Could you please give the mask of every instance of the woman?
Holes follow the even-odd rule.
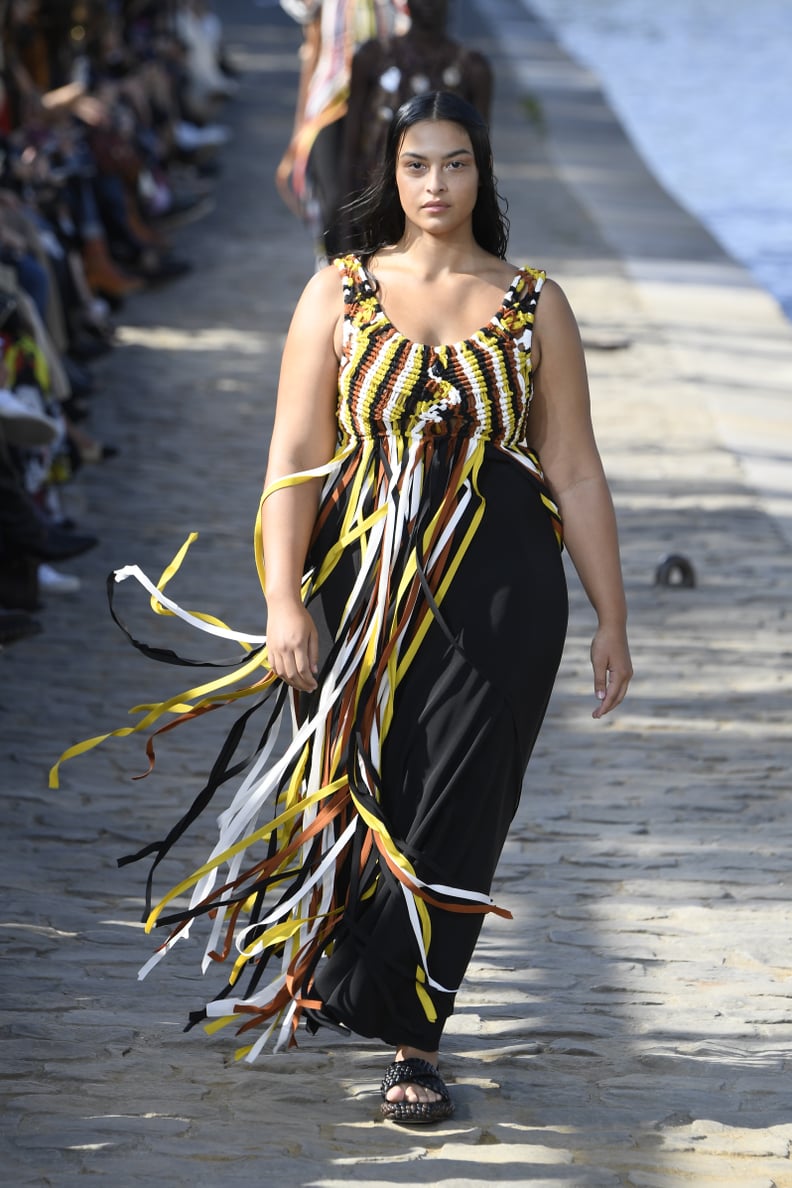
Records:
[[[400,1120],[433,1120],[451,1108],[436,1074],[439,1038],[481,923],[481,913],[454,912],[455,887],[486,895],[559,662],[566,618],[565,583],[553,531],[554,502],[562,508],[567,546],[600,620],[592,654],[599,719],[622,700],[631,674],[614,515],[591,429],[584,364],[575,321],[558,285],[508,264],[485,127],[466,103],[446,93],[432,93],[404,104],[391,129],[381,179],[361,208],[368,234],[363,258],[347,258],[315,275],[299,302],[286,345],[267,479],[270,489],[288,475],[322,467],[335,452],[339,421],[345,446],[355,445],[322,499],[320,478],[274,490],[263,506],[269,658],[278,677],[316,699],[325,669],[316,626],[300,595],[305,556],[316,571],[331,554],[340,529],[382,513],[388,525],[380,541],[371,604],[364,610],[378,630],[381,655],[359,697],[384,736],[379,756],[364,733],[373,793],[391,836],[423,881],[447,887],[446,903],[421,900],[433,939],[426,961],[419,960],[398,875],[338,932],[332,957],[316,973],[314,987],[329,1019],[397,1044],[396,1066],[388,1073],[383,1112]],[[361,542],[348,547],[323,585],[323,605],[335,639],[353,631],[357,618],[345,604],[374,547]],[[395,963],[402,986],[383,1010],[379,962]],[[346,495],[362,473],[365,496]],[[542,458],[543,480],[524,439]],[[526,415],[531,369],[534,398]],[[414,988],[416,966],[427,978]],[[421,990],[432,1000],[422,1013]]]
[[[142,851],[161,858],[222,783],[244,769],[245,780],[220,820],[220,839],[208,863],[166,897],[148,920],[175,926],[159,957],[200,915],[214,918],[205,963],[239,953],[226,989],[196,1017],[266,1028],[245,1055],[252,1060],[275,1028],[277,1043],[290,1042],[299,1019],[379,1038],[397,1049],[382,1085],[382,1114],[399,1122],[432,1122],[451,1115],[454,1105],[437,1069],[440,1038],[487,911],[498,911],[488,892],[559,663],[566,625],[566,591],[559,547],[561,509],[568,549],[600,621],[591,649],[598,719],[620,704],[631,676],[615,520],[591,426],[584,364],[576,324],[560,288],[541,274],[505,263],[506,232],[496,193],[486,126],[467,102],[442,91],[416,97],[400,108],[390,131],[382,172],[358,211],[366,236],[361,254],[338,260],[311,278],[297,306],[286,343],[261,516],[269,669],[264,679],[234,694],[202,691],[192,714],[247,694],[264,694],[238,721],[206,788],[167,839]],[[234,762],[244,727],[272,690],[279,698],[251,759]],[[270,758],[287,688],[294,710],[292,743],[277,763]],[[192,886],[191,907],[165,918],[163,906]],[[255,652],[241,671],[254,672],[263,655]]]

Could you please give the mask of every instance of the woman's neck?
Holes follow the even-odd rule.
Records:
[[[410,268],[427,280],[445,273],[451,273],[469,270],[473,262],[485,254],[474,238],[471,230],[461,231],[452,235],[440,237],[414,231],[408,226],[402,238],[389,250],[389,254],[409,262]]]

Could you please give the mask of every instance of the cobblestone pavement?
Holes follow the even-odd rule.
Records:
[[[278,1185],[515,1184],[567,1188],[790,1187],[790,926],[790,548],[732,451],[720,443],[713,403],[733,331],[685,293],[662,308],[614,251],[564,167],[574,146],[602,139],[602,169],[594,180],[616,200],[642,171],[586,77],[568,62],[518,5],[496,0],[465,6],[464,31],[495,58],[498,78],[496,154],[513,221],[513,258],[547,266],[568,287],[589,348],[595,415],[621,522],[637,675],[628,705],[604,725],[592,722],[586,651],[592,620],[575,585],[570,640],[549,718],[535,756],[494,892],[516,920],[487,923],[445,1044],[444,1067],[459,1105],[455,1119],[424,1132],[379,1123],[376,1086],[387,1056],[378,1044],[321,1036],[250,1067],[233,1062],[234,1038],[181,1032],[186,1013],[209,996],[187,945],[140,985],[135,976],[151,947],[140,931],[141,873],[114,861],[173,822],[211,759],[223,725],[195,723],[161,746],[155,778],[129,783],[145,765],[140,745],[117,741],[65,768],[59,793],[46,790],[46,767],[63,746],[124,722],[127,706],[182,689],[180,673],[151,664],[128,648],[105,612],[104,575],[114,567],[138,562],[155,578],[192,528],[201,531],[173,595],[252,632],[262,628],[262,605],[249,548],[288,308],[313,264],[305,234],[275,198],[271,174],[290,130],[298,34],[274,4],[224,3],[231,44],[246,71],[240,95],[228,114],[236,130],[214,213],[178,236],[198,265],[192,277],[128,305],[119,348],[103,366],[96,429],[124,447],[119,460],[85,473],[67,494],[69,511],[101,536],[101,546],[69,567],[84,580],[81,594],[50,599],[43,634],[0,655],[3,904],[0,915],[3,962],[2,1168],[8,1184],[72,1187],[95,1175],[119,1185]],[[732,360],[745,401],[792,364],[791,329],[769,312],[759,315]],[[659,220],[645,219],[646,256],[729,270],[713,243],[658,192],[651,194]],[[123,586],[121,610],[141,635],[188,647],[181,625],[147,616],[145,601]],[[653,585],[658,556],[675,550],[692,559],[699,583],[693,589]],[[181,862],[202,858],[213,838],[203,824]],[[499,20],[506,40],[494,40],[482,16]],[[620,169],[606,168],[619,141]]]

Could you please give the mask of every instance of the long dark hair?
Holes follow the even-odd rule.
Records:
[[[383,158],[371,183],[363,193],[346,207],[347,223],[354,228],[348,246],[368,258],[382,248],[398,242],[405,229],[405,216],[399,200],[396,184],[396,164],[399,150],[406,131],[415,124],[425,121],[448,121],[461,126],[469,135],[479,176],[478,198],[472,214],[472,229],[475,240],[483,249],[502,259],[506,258],[509,224],[505,213],[506,203],[498,193],[487,125],[476,109],[462,98],[450,92],[434,91],[414,96],[398,109],[389,128]]]

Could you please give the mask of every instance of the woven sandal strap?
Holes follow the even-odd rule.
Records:
[[[380,1091],[384,1094],[396,1085],[407,1082],[420,1085],[439,1094],[443,1100],[450,1100],[450,1094],[435,1066],[420,1058],[409,1058],[403,1061],[394,1062],[386,1070]]]

